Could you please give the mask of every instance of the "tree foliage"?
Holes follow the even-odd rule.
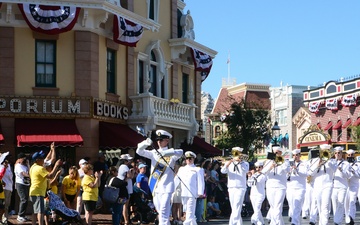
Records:
[[[357,148],[358,149],[360,149],[360,126],[351,126],[351,131],[352,131],[351,133],[353,141],[356,142]]]
[[[270,117],[269,110],[263,109],[263,105],[258,105],[254,103],[246,103],[244,99],[233,102],[226,116],[224,116],[222,120],[227,126],[227,130],[221,134],[217,140],[217,147],[221,149],[230,149],[233,147],[238,146],[244,148],[243,153],[249,155],[249,161],[253,160],[257,149],[263,148],[264,135],[269,131]]]

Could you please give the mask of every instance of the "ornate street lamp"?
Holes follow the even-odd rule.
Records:
[[[272,140],[274,144],[271,146],[279,146],[279,144],[277,144],[278,139],[280,135],[280,130],[281,130],[279,126],[278,127],[278,123],[279,122],[275,121],[274,126],[271,128],[272,132]]]

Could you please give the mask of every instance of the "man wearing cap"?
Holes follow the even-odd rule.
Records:
[[[348,188],[345,203],[345,220],[346,224],[350,224],[353,225],[354,223],[355,216],[356,212],[356,207],[357,195],[359,187],[359,181],[360,175],[359,166],[355,158],[355,151],[352,149],[348,149],[350,150],[346,151],[347,155],[347,160],[349,163],[349,169],[351,173],[351,176],[348,181]]]
[[[136,178],[136,183],[137,187],[143,190],[149,196],[145,196],[148,197],[150,196],[150,191],[148,183],[148,177],[146,175],[147,165],[143,163],[140,163],[138,166],[139,172]]]
[[[19,208],[17,219],[17,221],[21,222],[25,222],[29,219],[25,217],[26,209],[28,204],[29,194],[30,181],[29,172],[30,167],[29,165],[29,161],[24,153],[20,152],[18,155],[18,158],[16,162],[14,167],[15,179],[15,187],[17,191],[18,195],[20,199]]]
[[[315,158],[312,163],[309,167],[308,175],[310,175],[314,181],[314,191],[313,196],[315,199],[318,211],[319,219],[319,225],[325,225],[329,223],[329,210],[331,206],[331,195],[333,187],[334,174],[337,168],[337,164],[335,159],[331,159],[325,160],[318,157],[315,161]],[[320,147],[320,152],[325,151],[331,151],[331,145],[327,144],[321,144]],[[314,225],[316,223],[312,222],[310,223]]]
[[[306,163],[302,162],[300,158],[301,156],[301,149],[296,149],[292,151],[293,162],[290,168],[290,172],[288,176],[288,179],[286,192],[286,196],[289,206],[288,216],[291,218],[291,224],[298,225],[302,224],[300,220],[302,207],[304,202],[305,193],[306,189],[306,181],[307,173],[308,169]]]
[[[334,148],[334,152],[336,161],[336,169],[334,175],[332,195],[331,194],[332,203],[332,207],[334,216],[333,221],[334,219],[334,224],[341,224],[344,218],[345,211],[345,207],[344,205],[346,194],[348,187],[348,180],[351,176],[350,168],[349,167],[349,163],[343,159],[343,153],[342,155],[343,147],[339,146],[338,146]]]
[[[238,224],[242,224],[241,212],[245,194],[247,188],[246,183],[247,173],[249,170],[249,162],[243,161],[241,157],[237,156],[237,157],[227,161],[221,169],[221,173],[228,175],[228,188],[230,204],[232,210],[229,222],[229,225]],[[238,155],[242,154],[243,148],[237,147],[233,147],[231,152],[238,152]]]
[[[183,223],[185,225],[197,225],[195,213],[196,205],[196,199],[199,197],[203,197],[205,185],[204,180],[204,173],[200,168],[195,166],[194,162],[197,155],[191,151],[187,151],[185,154],[186,165],[179,168],[177,175],[175,179],[175,186],[177,186],[180,182],[181,186],[181,194],[183,206],[184,210],[185,208],[185,213],[186,217]]]
[[[36,220],[38,220],[39,225],[44,225],[44,198],[46,193],[47,187],[47,180],[53,177],[62,163],[60,159],[56,161],[55,165],[50,173],[45,169],[44,165],[45,153],[42,151],[33,154],[32,159],[34,160],[34,164],[31,166],[30,171],[31,184],[29,193],[32,204],[33,202],[33,206],[32,225],[36,225]]]
[[[286,192],[287,175],[290,171],[290,166],[288,160],[284,161],[282,164],[278,163],[278,164],[273,160],[267,160],[262,171],[267,176],[266,189],[266,194],[270,207],[267,217],[271,221],[270,225],[283,225],[284,223],[282,215],[283,207],[283,203],[285,198]],[[279,146],[272,146],[273,151],[278,158],[282,157],[282,148]]]
[[[252,174],[247,183],[250,188],[251,186],[250,194],[250,198],[253,209],[253,214],[251,217],[251,223],[255,225],[263,225],[264,221],[261,210],[262,204],[265,198],[265,184],[267,179],[265,175],[261,172],[263,167],[263,162],[257,161],[255,164],[255,171],[251,170]]]
[[[79,164],[78,175],[79,173],[80,182],[80,184],[85,174],[83,168],[87,163],[88,165],[88,161],[84,159],[80,159]],[[80,188],[80,192],[78,196],[77,197],[76,211],[78,211],[81,215],[83,206],[82,196],[83,190],[81,186]]]
[[[178,149],[168,148],[169,140],[173,137],[170,133],[164,130],[156,130],[156,138],[157,144],[159,149],[147,150],[145,149],[153,143],[149,137],[144,141],[138,144],[138,147],[136,151],[137,154],[151,160],[151,174],[149,180],[149,187],[153,195],[154,204],[159,214],[159,225],[167,225],[171,222],[169,220],[170,212],[171,208],[170,203],[171,196],[175,189],[174,184],[174,173],[173,169],[176,162],[183,154],[183,149]]]

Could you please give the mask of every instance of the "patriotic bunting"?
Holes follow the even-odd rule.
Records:
[[[318,113],[319,111],[320,102],[312,102],[310,103],[309,104],[309,111],[313,113]]]
[[[212,58],[208,55],[198,50],[192,48],[191,51],[192,57],[194,62],[195,70],[196,71],[200,71],[201,73],[202,78],[202,82],[206,79],[209,74],[213,63]]]
[[[352,95],[347,95],[342,98],[341,104],[346,107],[352,106],[356,106],[356,95],[354,94],[350,94]]]
[[[71,6],[52,6],[33,4],[23,3],[25,4],[18,4],[18,6],[29,27],[33,30],[42,33],[47,34],[54,35],[69,31],[72,29],[77,21],[78,15],[79,17],[80,8],[75,7]]]
[[[330,110],[338,110],[338,101],[335,97],[334,99],[327,99],[325,105],[326,108]]]
[[[137,42],[141,39],[143,31],[143,27],[128,20],[127,20],[120,16],[116,15],[114,15],[113,24],[113,38],[114,42],[128,46],[132,47],[136,47]]]

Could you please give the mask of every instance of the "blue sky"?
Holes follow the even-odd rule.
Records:
[[[213,66],[209,76],[202,84],[202,90],[211,94],[213,98],[216,98],[221,87],[222,78],[228,78],[228,67],[227,60],[230,51],[230,77],[236,78],[237,84],[245,82],[268,84],[275,87],[280,86],[280,81],[284,84],[317,86],[331,80],[337,80],[341,77],[348,77],[360,74],[360,0],[225,0],[221,1],[209,0],[186,0],[185,14],[189,9],[194,21],[195,41],[217,51],[217,55],[213,61]]]

